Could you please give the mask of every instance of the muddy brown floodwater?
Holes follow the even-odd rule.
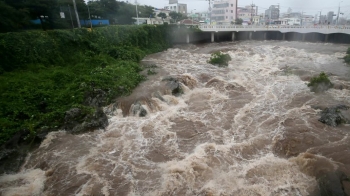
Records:
[[[319,122],[320,112],[318,108],[334,106],[339,104],[350,105],[350,68],[344,64],[342,58],[349,45],[271,41],[256,42],[244,41],[180,46],[146,57],[142,63],[151,67],[157,74],[151,76],[130,95],[119,99],[104,110],[109,115],[109,127],[105,130],[98,130],[80,135],[72,135],[63,131],[50,133],[39,149],[30,154],[19,173],[0,176],[0,195],[106,195],[131,196],[208,195],[270,196],[321,195],[328,191],[334,195],[346,192],[350,195],[350,184],[346,180],[350,173],[350,126],[346,124],[334,128]],[[336,87],[320,94],[311,93],[306,84],[309,79],[323,71],[326,72]],[[206,63],[213,51],[223,51],[231,55],[232,60],[227,68],[220,68]],[[179,85],[184,93],[179,96],[172,96],[170,85]],[[170,78],[175,79],[175,83],[171,84]],[[139,118],[139,112],[146,116]],[[166,76],[169,81],[162,81]]]

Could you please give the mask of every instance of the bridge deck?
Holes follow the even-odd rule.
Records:
[[[276,26],[278,25],[270,26],[242,26],[236,25],[238,26],[232,25],[200,25],[199,27],[202,31],[207,32],[230,32],[251,31],[279,31],[282,33],[294,32],[299,33],[315,33],[328,34],[339,33],[350,34],[350,26]]]

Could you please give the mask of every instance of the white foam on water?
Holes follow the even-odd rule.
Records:
[[[46,179],[45,173],[46,172],[39,169],[35,169],[33,170],[29,170],[21,172],[16,174],[12,174],[0,176],[0,191],[1,195],[6,196],[38,196],[42,194],[44,188],[44,184]]]
[[[317,186],[315,175],[305,172],[302,166],[309,156],[300,156],[297,160],[284,158],[274,154],[273,147],[275,143],[285,138],[286,122],[290,119],[297,119],[299,124],[312,130],[315,126],[311,119],[318,113],[309,106],[317,102],[314,93],[310,92],[305,82],[293,73],[289,74],[290,69],[305,70],[317,73],[323,68],[314,65],[324,65],[337,60],[341,53],[324,54],[302,50],[291,47],[277,46],[272,42],[262,42],[256,45],[242,44],[212,44],[204,48],[193,47],[189,49],[172,48],[154,57],[150,56],[145,60],[153,62],[172,76],[179,78],[184,94],[178,97],[168,94],[162,96],[163,100],[155,97],[139,100],[147,115],[141,118],[136,115],[123,116],[122,111],[113,105],[105,108],[109,116],[109,125],[106,130],[83,134],[78,139],[75,135],[70,142],[70,135],[64,135],[65,141],[61,141],[62,133],[51,133],[41,146],[43,157],[57,157],[57,162],[48,164],[51,169],[63,165],[68,168],[66,173],[50,184],[46,184],[48,188],[47,193],[51,193],[64,188],[66,194],[87,195],[93,194],[114,195],[269,195],[309,195]],[[228,67],[220,68],[206,63],[210,56],[209,51],[222,49],[232,57]],[[333,100],[341,100],[349,104],[349,90],[331,90],[326,93]],[[66,143],[70,146],[72,159],[63,158],[68,151],[59,148]],[[68,183],[61,182],[76,178],[81,179],[75,189]],[[153,83],[161,85],[161,77]],[[313,160],[323,160],[318,157]],[[313,48],[318,44],[311,44]],[[42,191],[39,185],[38,190]]]

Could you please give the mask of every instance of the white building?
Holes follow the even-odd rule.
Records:
[[[179,13],[184,14],[182,15],[187,15],[188,11],[187,13],[187,4],[184,4],[178,3],[178,0],[169,0],[169,4],[164,7],[164,9]]]
[[[287,25],[293,26],[297,26],[301,25],[301,19],[299,18],[284,18],[283,20],[287,21]]]
[[[230,24],[235,22],[237,15],[237,0],[218,0],[214,1],[212,10],[211,15],[211,22],[214,24]]]
[[[169,25],[170,22],[170,19],[166,18],[168,19],[164,19],[164,20],[158,17],[156,18],[140,18],[132,17],[136,22],[135,21],[136,26],[138,24],[142,25],[140,24],[164,24],[166,21]]]

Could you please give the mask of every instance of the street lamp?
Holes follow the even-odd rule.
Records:
[[[197,9],[193,9],[192,11],[191,9],[192,21],[192,26],[193,24],[193,14],[192,14],[194,10],[195,10]]]
[[[88,11],[90,23],[90,27],[92,30],[92,24],[90,12],[88,3],[89,5],[90,2],[90,0],[87,4]]]
[[[340,1],[338,6],[338,10],[337,19],[336,25],[338,25],[339,18],[340,10],[340,3],[344,1]]]

